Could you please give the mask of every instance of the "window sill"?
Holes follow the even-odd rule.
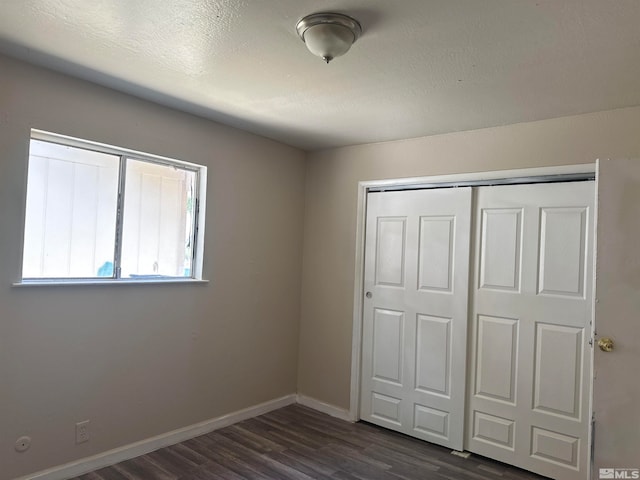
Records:
[[[169,284],[173,285],[182,284],[208,284],[209,280],[186,278],[187,279],[170,278],[164,279],[155,278],[151,279],[120,279],[116,280],[112,279],[101,280],[93,279],[74,279],[66,280],[62,279],[48,280],[44,279],[30,280],[25,280],[13,283],[13,287],[73,286],[78,286],[99,285],[103,286],[132,285],[150,285]]]

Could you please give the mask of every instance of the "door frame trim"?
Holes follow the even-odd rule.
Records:
[[[597,163],[517,169],[431,176],[363,181],[358,182],[357,202],[354,297],[353,308],[351,374],[349,419],[354,422],[360,420],[360,397],[363,313],[365,232],[367,204],[367,194],[371,191],[397,190],[421,188],[437,188],[461,186],[479,186],[495,184],[514,184],[531,183],[535,181],[544,182],[545,177],[580,175],[596,175]],[[596,194],[596,211],[594,217],[597,224],[597,177],[595,184]],[[592,411],[592,400],[589,407]]]

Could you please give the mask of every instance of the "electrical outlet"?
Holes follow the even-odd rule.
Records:
[[[81,422],[76,423],[76,442],[77,444],[89,441],[90,437],[89,432],[89,419]]]

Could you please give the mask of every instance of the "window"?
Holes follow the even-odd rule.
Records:
[[[205,190],[206,167],[33,130],[30,144],[25,221],[22,282],[85,280],[134,280],[201,279],[202,233],[199,224],[204,215],[199,210],[199,194]]]

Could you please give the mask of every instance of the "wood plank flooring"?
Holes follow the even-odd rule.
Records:
[[[450,450],[421,441],[365,423],[354,424],[342,421],[299,405],[292,405],[269,413],[213,432],[76,478],[71,480],[186,480],[299,479],[370,480],[374,479],[467,480],[545,480],[540,476],[474,455],[467,459],[452,455]]]

